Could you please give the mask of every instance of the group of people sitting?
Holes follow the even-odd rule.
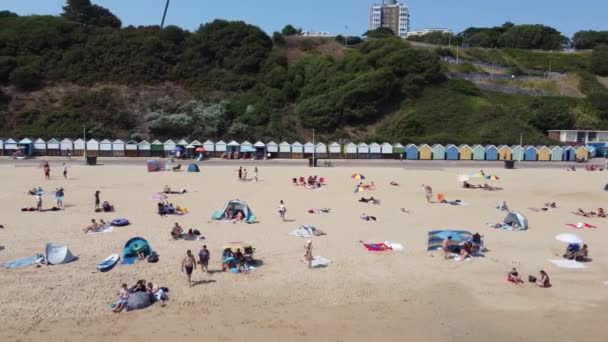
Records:
[[[324,185],[324,179],[323,177],[319,177],[316,175],[312,176],[308,176],[307,180],[305,177],[299,177],[299,179],[295,178],[292,178],[292,183],[297,186],[304,186],[310,189],[316,189],[321,188],[322,185]]]
[[[111,225],[102,219],[99,220],[99,224],[95,219],[92,219],[90,225],[82,229],[85,234],[88,233],[93,233],[101,231],[106,228],[107,228]]]
[[[118,301],[112,305],[113,311],[114,313],[118,313],[125,309],[127,305],[128,301],[130,295],[139,292],[145,293],[149,295],[152,302],[156,301],[160,302],[162,306],[165,306],[165,302],[168,298],[167,294],[169,291],[169,289],[165,287],[161,287],[151,282],[147,282],[147,284],[145,280],[139,280],[135,285],[129,288],[127,284],[123,284],[117,293]]]
[[[359,202],[364,203],[370,203],[376,205],[380,205],[380,201],[379,199],[375,199],[373,196],[368,199],[364,197],[361,197],[360,201],[359,199]]]
[[[189,229],[187,233],[184,233],[184,229],[176,222],[174,226],[171,231],[171,235],[173,239],[183,239],[190,240],[201,239],[205,239],[201,235],[200,231],[199,231],[195,229]]]
[[[239,223],[244,221],[245,219],[245,215],[243,211],[235,208],[229,208],[225,210],[224,215],[224,220],[233,222],[234,223]]]
[[[253,258],[251,253],[242,252],[240,248],[236,248],[236,252],[232,252],[232,248],[225,248],[222,254],[222,271],[230,270],[236,273],[241,272],[249,272],[250,268],[255,265],[255,260]]]
[[[481,235],[477,233],[474,233],[471,240],[465,241],[459,244],[454,244],[452,236],[448,236],[447,239],[444,239],[441,247],[444,253],[444,258],[447,259],[451,258],[453,254],[459,255],[460,260],[463,260],[469,258],[474,254],[480,252],[481,239]]]
[[[463,188],[468,189],[480,189],[484,190],[491,191],[503,190],[503,188],[491,186],[489,184],[485,183],[482,185],[478,185],[472,184],[467,181],[464,181],[463,184]]]
[[[173,215],[182,215],[188,212],[186,208],[178,206],[180,205],[174,206],[173,204],[166,201],[162,201],[157,204],[158,213],[160,216]]]
[[[603,208],[598,208],[596,212],[592,211],[587,212],[580,208],[575,212],[571,212],[574,214],[579,216],[590,217],[606,218],[607,216]]]
[[[588,262],[592,260],[589,257],[589,252],[587,244],[583,244],[582,248],[578,243],[575,243],[567,245],[566,252],[563,257],[570,260],[574,260],[580,262]]]
[[[174,191],[167,185],[165,185],[163,189],[162,193],[167,194],[183,194],[187,192],[188,191],[184,188],[183,188],[178,191]]]
[[[543,288],[547,288],[551,287],[550,278],[544,270],[540,270],[539,277],[537,277],[530,275],[528,279],[530,283],[532,283],[539,287]],[[512,268],[512,270],[508,273],[507,277],[507,281],[514,284],[525,284],[516,268]]]

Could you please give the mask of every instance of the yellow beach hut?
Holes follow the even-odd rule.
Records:
[[[473,151],[472,148],[468,145],[464,144],[459,146],[460,160],[472,160],[473,155]]]

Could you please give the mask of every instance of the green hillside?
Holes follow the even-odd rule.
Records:
[[[288,140],[309,138],[313,129],[325,139],[371,140],[437,143],[516,143],[523,132],[529,144],[547,143],[545,129],[570,128],[608,128],[608,92],[593,74],[592,53],[566,54],[505,49],[471,49],[459,52],[462,57],[517,67],[543,70],[549,57],[554,71],[577,72],[585,98],[546,97],[538,98],[481,91],[473,84],[463,80],[448,80],[439,57],[445,50],[411,48],[408,42],[395,37],[368,40],[347,48],[330,39],[309,39],[276,33],[271,37],[257,27],[241,22],[218,20],[202,25],[194,33],[175,27],[120,27],[120,20],[100,6],[93,10],[75,11],[68,6],[63,16],[22,16],[0,11],[0,136],[79,137],[84,124],[92,137],[133,138],[254,139]],[[83,7],[88,1],[75,1]]]

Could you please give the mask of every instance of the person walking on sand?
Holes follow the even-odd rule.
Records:
[[[37,210],[40,212],[41,210],[42,212],[42,193],[38,192],[37,194],[36,192],[36,198],[35,196]]]
[[[209,273],[208,264],[210,257],[210,253],[205,244],[199,252],[199,262],[201,266],[201,271],[204,272]]]
[[[48,162],[46,161],[44,161],[43,169],[45,177],[46,180],[50,180],[50,166]]]
[[[287,210],[284,204],[284,201],[282,200],[280,200],[280,204],[278,210],[280,216],[283,221],[285,221],[285,215]]]
[[[191,275],[194,269],[196,269],[196,261],[190,250],[187,250],[186,255],[182,261],[181,268],[182,268],[182,272],[185,272],[187,276],[188,280],[189,287],[192,287]]]
[[[305,259],[308,265],[308,268],[311,269],[312,267],[312,261],[313,257],[312,252],[312,240],[308,240],[305,246]]]
[[[96,212],[101,210],[100,207],[100,192],[101,191],[97,190],[94,195],[95,201],[95,210]]]
[[[63,162],[63,175],[65,180],[67,180],[67,173],[68,167],[65,162],[64,164]]]
[[[63,207],[64,195],[64,189],[62,188],[58,188],[55,193],[56,201],[58,207],[61,208]]]
[[[238,176],[240,182],[242,179],[243,173],[243,169],[241,165],[238,170]]]
[[[431,204],[431,198],[432,200],[433,192],[431,186],[422,184],[422,188],[424,189],[425,193],[425,197],[427,201],[428,204]]]

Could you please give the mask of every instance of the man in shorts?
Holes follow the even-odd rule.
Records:
[[[185,257],[182,262],[182,272],[185,272],[187,275],[189,286],[192,287],[191,275],[194,269],[196,269],[196,261],[190,250],[188,250]]]
[[[209,259],[210,257],[210,253],[205,244],[199,252],[199,260],[201,267],[201,271],[209,273],[208,266]]]

